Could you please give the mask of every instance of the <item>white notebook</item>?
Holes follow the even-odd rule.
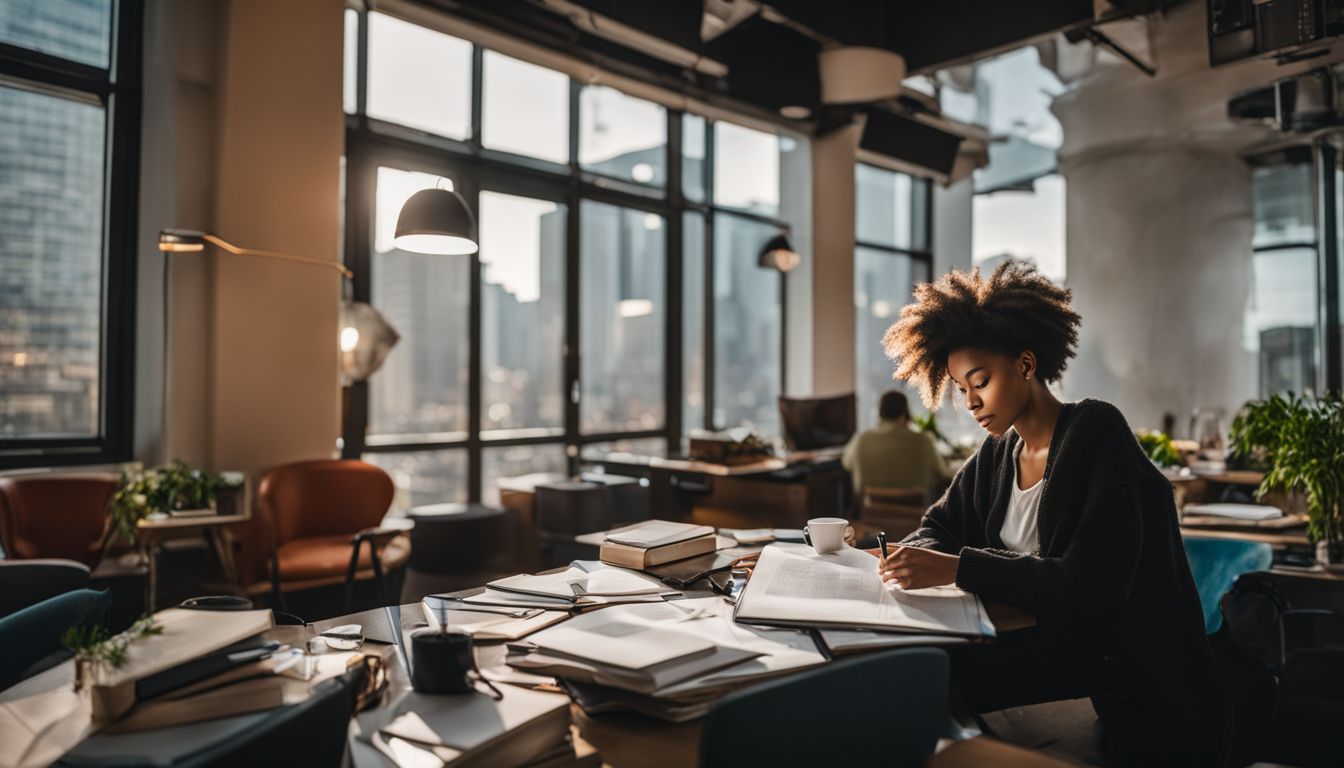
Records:
[[[847,546],[839,552],[819,555],[809,546],[777,543],[765,548],[739,601],[735,616],[738,621],[789,626],[842,627],[974,636],[994,636],[994,629],[978,597],[952,586],[907,592],[884,585],[878,572],[876,557]]]
[[[623,619],[618,612],[609,609],[589,614],[577,620],[539,632],[529,638],[532,643],[547,651],[631,670],[643,670],[657,665],[707,654],[716,647],[715,643],[705,638],[663,627],[652,627]]]

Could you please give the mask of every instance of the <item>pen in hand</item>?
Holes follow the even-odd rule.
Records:
[[[884,531],[879,531],[877,535],[878,548],[880,553],[879,560],[879,569],[880,573],[885,564],[888,550],[887,545],[886,535]]]

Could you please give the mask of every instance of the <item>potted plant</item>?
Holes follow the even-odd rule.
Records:
[[[1231,436],[1236,455],[1263,464],[1267,469],[1257,492],[1257,498],[1272,490],[1301,494],[1305,501],[1309,536],[1317,545],[1317,559],[1330,570],[1344,570],[1344,403],[1337,394],[1322,398],[1290,394],[1248,403],[1233,421]]]
[[[122,473],[120,485],[109,501],[108,512],[112,527],[119,535],[129,540],[134,538],[136,523],[154,513],[168,514],[176,511],[213,509],[215,493],[226,485],[218,477],[208,472],[192,468],[183,462],[176,460],[167,465],[146,471]]]

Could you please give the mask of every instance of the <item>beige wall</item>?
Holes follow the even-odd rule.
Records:
[[[234,0],[229,6],[226,50],[222,60],[215,228],[237,244],[339,261],[339,176],[344,137],[342,106],[343,4],[340,0]],[[212,466],[252,472],[284,461],[331,456],[339,433],[337,333],[340,278],[336,271],[263,260],[215,257],[213,273],[213,389],[210,400]]]
[[[343,8],[342,0],[152,0],[147,4],[145,98],[142,164],[136,420],[136,458],[150,464],[177,457],[213,470],[241,470],[253,475],[280,462],[332,456],[339,433],[339,382],[336,338],[341,284],[336,271],[215,253],[174,255],[170,272],[166,361],[164,355],[163,256],[154,249],[157,232],[166,226],[214,231],[236,244],[339,261],[339,177],[344,138],[342,107]]]

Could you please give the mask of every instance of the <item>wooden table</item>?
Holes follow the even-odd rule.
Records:
[[[146,600],[147,612],[151,613],[156,610],[157,594],[157,545],[170,534],[195,528],[203,531],[214,549],[227,584],[236,592],[240,583],[235,560],[231,528],[235,525],[247,522],[251,515],[245,512],[241,514],[219,515],[168,516],[160,518],[148,518],[138,521],[136,528],[136,542],[147,569]]]
[[[601,755],[603,765],[638,768],[665,768],[697,765],[699,757],[701,721],[671,723],[633,713],[610,713],[591,717],[576,704],[571,704],[571,717],[584,748],[590,745]],[[925,762],[926,768],[949,768],[996,763],[989,756],[1012,758],[1006,765],[1068,765],[1056,758],[1011,746],[992,739],[981,738],[951,744]],[[388,702],[394,700],[409,686],[409,678],[396,655],[385,643],[373,641],[390,637],[392,631],[386,609],[380,608],[312,623],[309,630],[314,634],[345,624],[360,624],[367,638],[366,651],[379,648],[390,665]],[[999,631],[1007,631],[1031,626],[1035,621],[1029,614],[1009,606],[986,604],[987,610]],[[506,652],[504,642],[482,642],[475,645],[476,662],[483,669],[502,665]],[[400,630],[406,633],[426,624],[420,603],[400,605]],[[713,596],[709,590],[684,590],[687,598]],[[464,590],[461,595],[479,590]]]

